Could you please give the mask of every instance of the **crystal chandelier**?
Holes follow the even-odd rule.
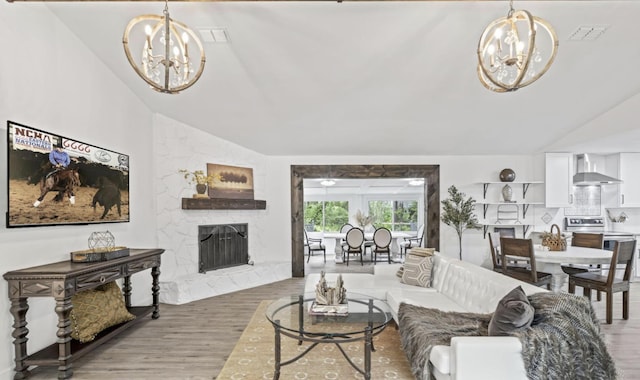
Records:
[[[168,10],[168,0],[165,0],[165,7],[162,15],[143,15],[136,17],[130,21],[125,30],[123,37],[123,43],[127,59],[138,75],[144,79],[152,88],[160,92],[175,94],[193,85],[200,77],[203,71],[205,63],[205,56],[202,44],[197,35],[186,25],[171,19]],[[133,55],[130,46],[140,46],[133,50]],[[194,68],[194,64],[199,64],[198,68]],[[139,61],[133,58],[140,57]]]
[[[478,45],[478,75],[481,82],[487,89],[497,92],[515,91],[532,83],[541,77],[550,67],[556,55],[558,44],[557,36],[550,24],[540,18],[532,16],[527,10],[513,10],[513,0],[509,0],[510,9],[507,16],[493,21],[485,28]]]

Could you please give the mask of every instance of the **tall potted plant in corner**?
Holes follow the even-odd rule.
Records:
[[[459,192],[455,185],[453,185],[448,189],[449,197],[441,202],[443,206],[443,211],[441,215],[442,222],[454,228],[458,234],[459,244],[459,258],[462,259],[462,237],[464,232],[468,229],[480,229],[481,227],[474,212],[475,201],[472,197],[466,198],[464,193]]]

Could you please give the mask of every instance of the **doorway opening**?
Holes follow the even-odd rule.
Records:
[[[324,178],[345,179],[405,178],[424,178],[424,207],[423,211],[426,227],[425,232],[426,246],[439,249],[440,206],[439,187],[440,189],[439,165],[291,165],[291,215],[292,249],[292,277],[304,277],[304,238],[303,234],[304,224],[304,180]]]

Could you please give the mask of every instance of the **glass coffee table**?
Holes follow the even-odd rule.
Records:
[[[347,293],[347,299],[348,311],[346,315],[329,312],[322,314],[310,313],[311,306],[315,299],[315,293],[307,293],[302,295],[281,298],[270,304],[266,311],[266,317],[272,324],[275,330],[275,370],[273,379],[279,379],[281,367],[292,363],[304,356],[315,347],[320,344],[335,344],[350,365],[364,376],[367,380],[371,379],[371,352],[376,350],[373,346],[373,337],[383,331],[392,318],[391,310],[385,301],[361,294]],[[294,358],[281,362],[281,339],[283,335],[297,340],[300,346],[303,342],[311,342],[310,346]],[[358,367],[348,356],[341,344],[356,341],[364,341],[364,368]]]

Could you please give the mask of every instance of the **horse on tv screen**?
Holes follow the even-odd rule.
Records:
[[[124,222],[129,222],[129,156],[45,131],[8,121],[7,125],[8,149],[8,188],[7,227],[16,227]]]

